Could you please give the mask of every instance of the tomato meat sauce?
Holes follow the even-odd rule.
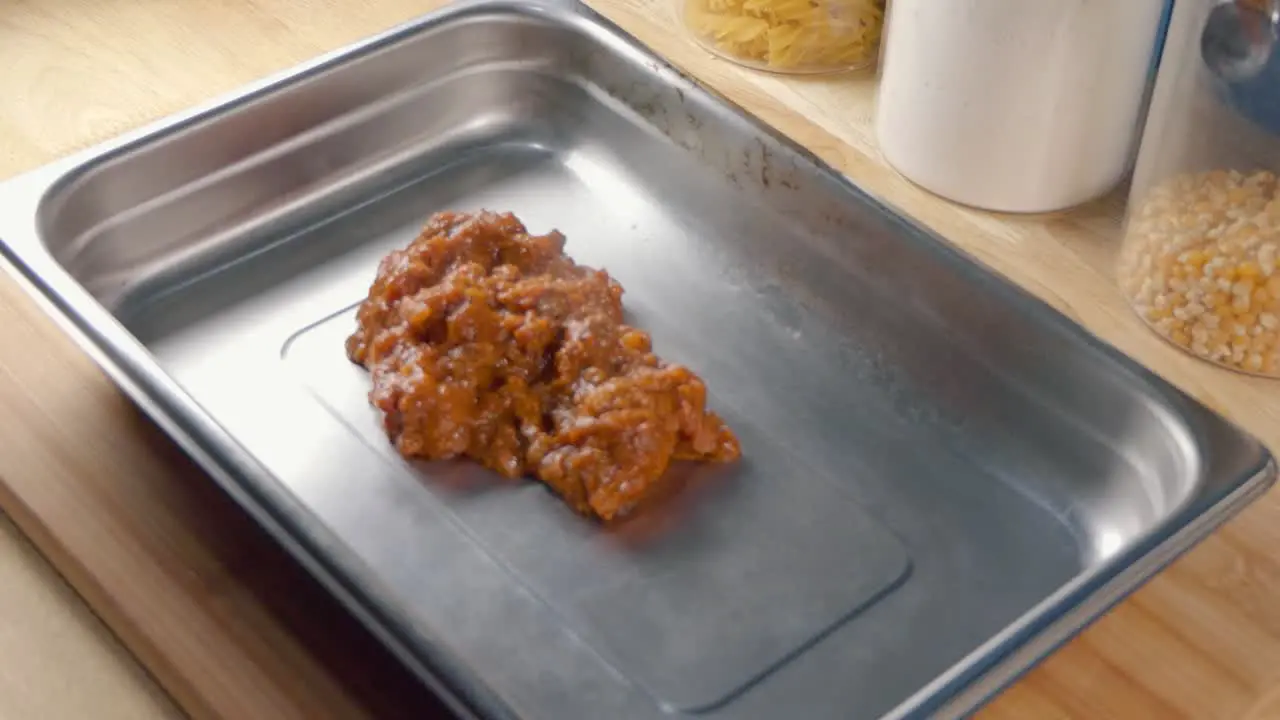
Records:
[[[440,212],[430,217],[419,236],[408,247],[385,256],[357,316],[358,327],[345,344],[350,359],[371,371],[371,403],[382,412],[384,430],[402,457],[428,459],[469,458],[509,478],[532,476],[546,484],[577,512],[607,521],[625,516],[657,493],[669,464],[675,460],[730,462],[740,457],[739,441],[722,419],[706,408],[706,384],[685,366],[663,362],[653,351],[649,334],[623,323],[622,287],[604,271],[576,264],[564,251],[565,236],[557,232],[533,236],[513,214]]]

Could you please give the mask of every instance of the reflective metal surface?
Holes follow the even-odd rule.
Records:
[[[1258,444],[1049,309],[891,211],[788,141],[692,83],[588,10],[507,3],[460,5],[226,99],[0,186],[0,234],[7,259],[112,377],[409,664],[467,714],[507,718],[951,717],[965,714],[1271,484],[1272,457]],[[382,253],[409,240],[432,210],[483,208],[515,211],[535,230],[562,229],[579,261],[608,268],[625,286],[628,312],[654,335],[658,351],[703,373],[718,408],[742,436],[746,460],[738,467],[698,471],[679,503],[611,532],[578,519],[538,485],[500,483],[463,465],[407,465],[391,452],[364,397],[368,378],[344,359],[342,342]]]
[[[1277,38],[1277,25],[1280,21],[1280,2],[1270,0],[1265,12],[1257,3],[1243,0],[1221,0],[1208,14],[1200,40],[1201,53],[1208,68],[1224,80],[1235,81],[1251,78],[1264,68],[1272,56]]]

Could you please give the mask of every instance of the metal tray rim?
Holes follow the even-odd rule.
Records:
[[[324,529],[308,526],[306,512],[279,489],[261,481],[265,473],[253,458],[174,382],[151,355],[40,243],[34,222],[0,239],[0,253],[6,269],[94,362],[241,505],[405,663],[464,716],[517,717],[498,696],[455,663],[449,650],[435,643],[430,659],[421,657],[394,632],[405,623],[387,614],[372,594],[344,583],[346,562],[320,550],[333,542]],[[886,718],[967,716],[1212,531],[1235,512],[1265,492],[1276,481],[1277,465],[1269,450],[1228,421],[1210,413],[1210,418],[1259,449],[1261,464],[1222,498],[1193,497],[1186,507],[1131,548],[1068,583],[890,712]],[[546,0],[463,0],[249,85],[0,183],[0,194],[18,207],[37,209],[45,196],[79,180],[103,161],[171,132],[215,115],[234,104],[287,85],[418,32],[474,12],[534,13],[633,49],[696,88],[739,111],[763,131],[775,135],[873,205],[886,206],[821,159],[643,46],[610,20],[583,5]],[[1168,388],[1160,378],[955,246],[890,209],[909,233],[933,238],[939,250],[978,276],[989,290],[1009,295],[1044,322],[1070,332],[1141,377]]]

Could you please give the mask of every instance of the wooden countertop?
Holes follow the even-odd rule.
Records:
[[[262,718],[431,717],[431,697],[414,684],[139,414],[7,277],[0,277],[0,505],[70,584],[74,594],[6,521],[0,529],[0,718],[168,718],[180,714],[173,701],[195,717]],[[221,0],[209,2],[67,0],[6,0],[0,14],[0,177],[22,171],[426,12],[440,0]],[[906,184],[877,158],[870,125],[874,81],[866,77],[797,80],[753,73],[710,58],[675,32],[666,0],[591,0],[591,4],[694,75],[798,140],[852,177],[1262,438],[1280,449],[1280,384],[1226,373],[1179,354],[1139,326],[1109,280],[1120,207],[1119,197],[1051,218],[1007,218],[958,208]],[[1272,492],[1011,688],[982,714],[988,718],[1280,718],[1280,496]]]

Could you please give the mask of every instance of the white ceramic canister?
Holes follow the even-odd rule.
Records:
[[[1108,192],[1130,169],[1151,76],[1152,59],[1168,0],[892,0],[889,7],[876,115],[876,132],[884,158],[903,175],[931,192],[963,204],[1004,212],[1048,212],[1078,205]]]

